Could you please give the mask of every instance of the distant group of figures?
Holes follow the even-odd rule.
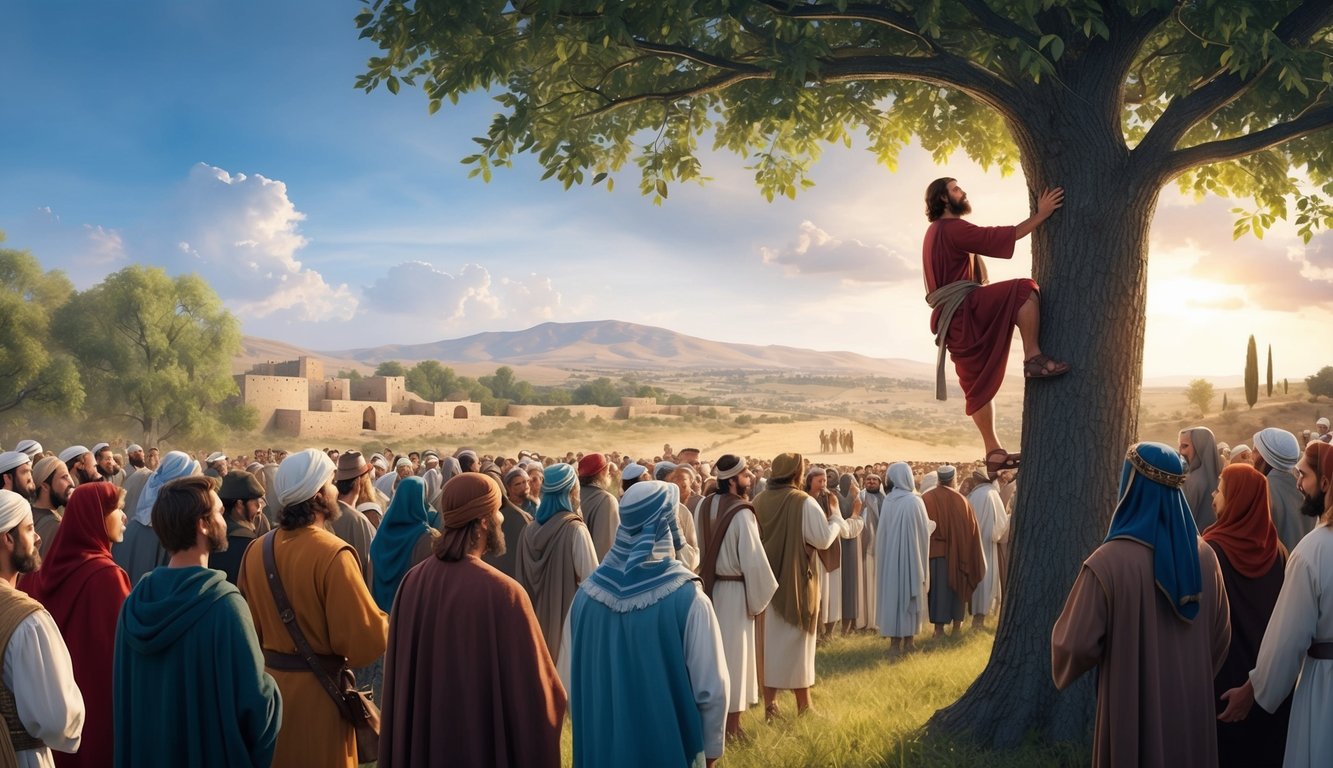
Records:
[[[854,448],[854,439],[852,430],[834,429],[832,430],[821,430],[819,436],[821,453],[840,452],[852,452]]]

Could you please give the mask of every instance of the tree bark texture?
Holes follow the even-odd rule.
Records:
[[[1045,187],[1064,186],[1064,206],[1033,232],[1033,276],[1040,286],[1041,346],[1046,354],[1071,363],[1072,371],[1059,379],[1026,381],[1022,437],[1023,465],[1020,471],[1011,542],[1013,557],[992,655],[984,672],[956,703],[936,713],[928,727],[964,736],[982,745],[1012,749],[1034,734],[1043,740],[1089,741],[1095,708],[1092,673],[1063,693],[1056,693],[1051,676],[1050,632],[1082,563],[1102,540],[1115,504],[1122,458],[1137,436],[1145,320],[1148,231],[1161,183],[1134,168],[1116,123],[1073,97],[1031,104],[1020,124],[1011,119],[1033,200]]]

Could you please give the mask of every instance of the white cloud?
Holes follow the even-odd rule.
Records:
[[[497,322],[516,323],[554,319],[562,299],[550,278],[533,273],[521,278],[501,277],[495,280],[487,269],[477,264],[465,264],[455,275],[422,261],[410,261],[396,265],[364,290],[364,308],[379,313],[410,316],[427,326],[442,332],[461,333],[493,329]]]
[[[783,267],[787,275],[824,275],[843,278],[857,282],[896,282],[913,276],[915,272],[904,257],[895,250],[881,244],[867,244],[855,239],[842,239],[828,233],[807,219],[800,225],[796,238],[781,248],[760,247],[760,254],[764,264]]]
[[[318,271],[306,267],[297,256],[309,243],[297,227],[305,217],[288,197],[285,183],[258,175],[234,174],[202,163],[194,165],[176,201],[180,211],[171,235],[177,243],[175,262],[167,266],[172,271],[198,271],[238,315],[262,318],[276,315],[302,321],[349,319],[355,315],[358,302],[346,284],[330,285]]]

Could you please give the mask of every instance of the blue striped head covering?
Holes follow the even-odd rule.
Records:
[[[158,467],[148,479],[141,493],[133,518],[143,525],[151,527],[151,514],[161,488],[169,481],[200,473],[200,464],[185,453],[180,451],[170,451],[162,457]]]
[[[1172,447],[1160,443],[1144,442],[1130,447],[1122,469],[1118,501],[1106,540],[1127,539],[1141,543],[1154,551],[1154,580],[1178,618],[1190,623],[1199,612],[1202,589],[1202,579],[1198,553],[1198,531],[1183,491],[1187,470],[1183,457]]]
[[[599,566],[580,587],[592,598],[621,613],[651,606],[697,576],[674,558],[675,541],[679,539],[676,518],[679,490],[675,484],[658,481],[643,481],[632,486],[620,500],[620,522],[613,545]]]
[[[570,493],[577,481],[577,474],[573,466],[562,462],[557,462],[544,469],[541,500],[534,518],[541,525],[560,511],[574,511],[570,497]]]

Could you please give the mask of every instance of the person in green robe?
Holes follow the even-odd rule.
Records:
[[[170,557],[168,565],[145,574],[126,599],[119,618],[115,642],[113,680],[115,723],[114,765],[118,768],[145,768],[190,766],[194,768],[268,766],[272,763],[282,712],[281,699],[274,679],[267,674],[249,608],[236,587],[219,571],[207,568],[208,555],[227,546],[226,525],[213,479],[192,475],[171,482],[162,487],[152,511],[152,527]]]

